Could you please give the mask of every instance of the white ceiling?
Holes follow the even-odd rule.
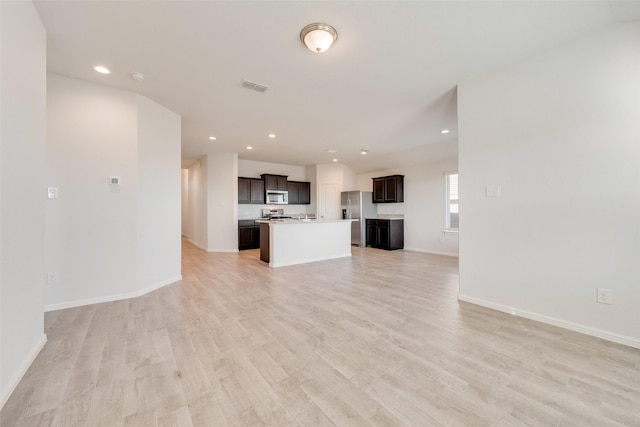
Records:
[[[205,153],[236,152],[243,159],[299,165],[329,163],[335,157],[359,173],[396,167],[403,159],[437,155],[455,155],[457,138],[456,85],[617,21],[638,19],[640,2],[579,1],[429,1],[422,2],[380,1],[376,2],[324,1],[41,1],[35,3],[48,34],[48,70],[55,73],[141,93],[182,116],[182,166],[188,166]],[[332,24],[340,35],[331,50],[318,55],[307,50],[299,40],[299,31],[312,21]],[[263,94],[240,87],[245,78],[271,87]],[[428,150],[430,143],[450,141],[452,149]],[[98,63],[107,66],[113,73],[105,76],[92,71]],[[146,79],[141,84],[130,77],[132,71],[144,72]],[[371,151],[366,157],[359,154],[361,147]],[[439,132],[444,128],[452,129],[447,136]],[[276,139],[266,137],[275,132]]]

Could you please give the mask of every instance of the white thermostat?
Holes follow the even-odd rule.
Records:
[[[111,176],[110,179],[110,184],[113,185],[120,185],[120,177],[116,176]]]

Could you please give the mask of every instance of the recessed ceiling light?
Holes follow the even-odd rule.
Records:
[[[247,146],[246,148],[247,150],[251,150],[254,148],[251,146]]]
[[[276,135],[272,133],[267,136],[270,138],[275,138],[276,136]]]
[[[212,140],[216,140],[216,137],[214,136],[210,136],[209,139]]]
[[[130,75],[133,79],[139,82],[145,81],[144,80],[146,76],[142,73],[133,71],[135,72],[131,72]]]
[[[368,150],[362,149],[360,151],[361,156],[362,155],[366,155],[368,152]]]
[[[443,129],[441,132],[441,134],[447,134],[451,131],[448,129]]]
[[[93,68],[95,69],[94,70],[100,73],[105,74],[109,74],[110,72],[110,70],[103,66],[97,66]]]
[[[326,152],[332,154],[336,153],[337,151],[333,149],[327,149]]]
[[[338,162],[338,160],[339,159],[335,158],[331,161],[336,162]]]

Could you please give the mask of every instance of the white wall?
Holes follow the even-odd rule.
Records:
[[[181,279],[181,171],[180,167],[181,149],[181,116],[140,95],[136,95],[137,105],[138,188],[137,213],[137,289],[144,291],[148,291]]]
[[[43,328],[44,242],[46,189],[45,182],[46,87],[46,34],[32,2],[4,2],[0,3],[0,44],[1,57],[0,86],[1,123],[0,130],[0,409],[46,341]]]
[[[237,192],[238,162],[237,153],[224,153],[222,154],[211,154],[206,156],[207,166],[207,233],[208,239],[207,250],[213,252],[238,252],[238,215]]]
[[[60,198],[48,200],[46,231],[46,271],[59,273],[59,282],[45,287],[45,303],[50,309],[63,308],[70,302],[90,301],[105,296],[125,294],[136,289],[136,269],[137,247],[136,237],[137,211],[137,123],[135,94],[53,74],[48,74],[47,103],[47,186],[58,188]],[[109,179],[111,175],[121,177],[121,186],[110,186]]]
[[[404,215],[405,249],[429,253],[458,256],[458,234],[444,234],[445,224],[446,194],[444,172],[458,171],[457,158],[441,159],[430,161],[427,156],[422,164],[413,164],[401,168],[357,175],[357,189],[363,191],[373,191],[372,178],[397,174],[404,175],[404,203],[377,203],[378,214],[387,215]],[[434,144],[433,150],[438,150],[440,144],[455,144],[455,141],[447,141],[442,143]]]
[[[197,162],[188,169],[188,206],[188,218],[186,232],[189,241],[203,249],[207,250],[208,246],[207,219],[207,166],[206,157]]]
[[[188,169],[181,169],[181,231],[183,236],[188,236],[189,222],[189,182]]]
[[[357,175],[350,168],[345,165],[341,165],[343,177],[343,187],[342,191],[346,191],[357,190]]]
[[[339,183],[339,192],[344,191],[348,191],[356,189],[352,187],[356,185],[356,176],[354,172],[346,166],[342,164],[318,164],[316,167],[316,179],[317,183],[316,188],[319,188],[323,184]]]
[[[59,188],[59,198],[47,202],[46,243],[46,269],[59,273],[59,283],[46,285],[45,302],[48,310],[135,296],[178,279],[180,275],[180,165],[180,117],[137,94],[49,73],[47,96],[47,186]],[[120,176],[120,186],[110,185],[109,176]]]
[[[260,178],[261,174],[266,174],[283,175],[288,176],[288,180],[293,181],[307,181],[306,170],[305,166],[299,166],[275,163],[254,161],[239,159],[238,162],[238,176],[252,178]]]
[[[618,26],[575,41],[544,54],[459,86],[459,140],[460,178],[460,298],[465,300],[640,347],[640,221],[640,89],[639,22]],[[613,289],[613,305],[596,304],[597,287]],[[500,198],[485,197],[485,185],[500,185]]]

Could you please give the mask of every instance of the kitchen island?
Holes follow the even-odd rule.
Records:
[[[278,267],[351,256],[351,220],[337,220],[315,219],[309,220],[299,219],[284,219],[282,220],[270,220],[260,221],[260,259],[269,263],[269,267]]]

